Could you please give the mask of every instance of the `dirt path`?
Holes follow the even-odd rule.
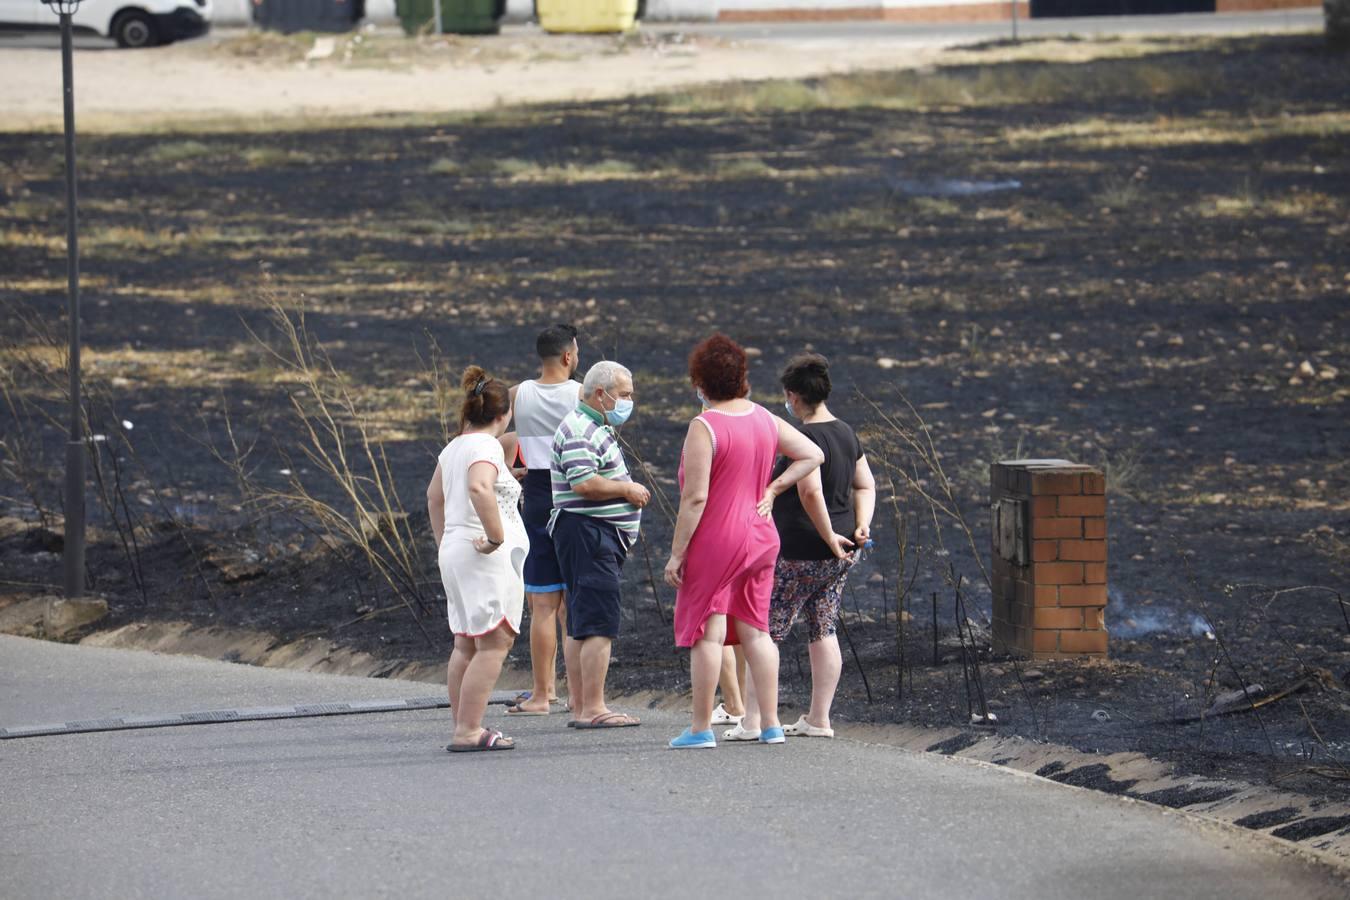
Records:
[[[712,83],[812,77],[851,72],[1015,60],[1075,62],[1156,52],[1161,48],[1139,34],[1107,43],[1047,38],[976,54],[957,48],[980,37],[958,30],[875,33],[866,39],[804,40],[788,36],[731,40],[709,29],[654,29],[630,36],[548,36],[531,26],[508,26],[498,38],[405,38],[400,31],[386,28],[318,38],[223,29],[206,39],[144,51],[115,51],[88,41],[77,44],[75,67],[77,118],[81,131],[176,130],[181,127],[269,127],[281,119],[294,126],[296,119],[472,111],[507,105],[613,99]],[[0,120],[5,130],[53,130],[61,128],[61,57],[54,40],[0,44]]]
[[[809,76],[930,61],[939,50],[909,48],[902,57],[892,42],[823,48],[725,43],[712,39],[545,38],[534,32],[514,32],[476,44],[454,39],[428,44],[381,31],[350,48],[351,35],[332,39],[331,55],[305,61],[307,51],[326,52],[328,39],[306,46],[280,39],[255,49],[253,36],[241,34],[138,53],[83,49],[75,56],[77,115],[82,129],[107,131],[149,126],[165,127],[186,120],[473,111],[506,104],[606,99],[706,82]],[[61,120],[60,54],[49,48],[6,48],[0,55],[0,83],[7,85],[0,100],[0,120],[11,130],[59,128]],[[356,49],[355,62],[347,57],[347,49]]]

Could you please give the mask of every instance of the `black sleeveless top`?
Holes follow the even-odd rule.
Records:
[[[852,428],[839,419],[829,422],[801,425],[798,429],[824,452],[825,460],[820,470],[825,501],[835,532],[851,538],[855,527],[852,485],[857,462],[865,454]],[[774,504],[773,516],[781,541],[780,558],[794,560],[821,560],[834,558],[828,545],[821,539],[803,507],[798,490],[794,488],[780,496]],[[790,460],[781,457],[774,467],[773,478],[780,476],[790,466]]]

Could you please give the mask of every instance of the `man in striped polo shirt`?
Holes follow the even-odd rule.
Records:
[[[601,361],[590,368],[583,383],[581,403],[560,424],[553,439],[550,471],[554,508],[549,526],[566,589],[567,635],[564,652],[570,691],[580,698],[573,727],[584,729],[637,726],[638,718],[608,709],[604,694],[612,642],[619,632],[621,576],[628,550],[637,539],[642,509],[651,497],[647,489],[632,480],[613,428],[624,424],[634,407],[631,371],[612,361]]]

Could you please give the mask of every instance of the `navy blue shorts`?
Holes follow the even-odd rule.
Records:
[[[567,630],[569,637],[580,639],[596,636],[615,638],[619,635],[621,583],[622,569],[627,553],[616,526],[583,514],[560,512],[553,533],[554,543],[566,586]]]
[[[549,593],[565,590],[565,585],[559,565],[553,539],[550,535],[547,527],[553,506],[550,470],[531,470],[526,474],[523,484],[523,520],[529,541],[529,549],[523,571],[526,593]]]

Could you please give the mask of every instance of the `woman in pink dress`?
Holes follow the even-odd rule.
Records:
[[[665,580],[677,589],[675,632],[677,646],[690,647],[693,707],[691,726],[669,744],[674,749],[716,747],[711,721],[724,644],[742,644],[753,681],[767,688],[758,693],[762,743],[783,743],[784,734],[777,715],[778,650],[768,634],[768,617],[779,538],[771,517],[774,499],[822,464],[823,452],[789,424],[750,401],[746,353],[728,337],[716,334],[699,344],[690,355],[690,377],[706,410],[690,423],[680,466],[681,502]],[[778,454],[793,461],[776,480],[772,472]]]

